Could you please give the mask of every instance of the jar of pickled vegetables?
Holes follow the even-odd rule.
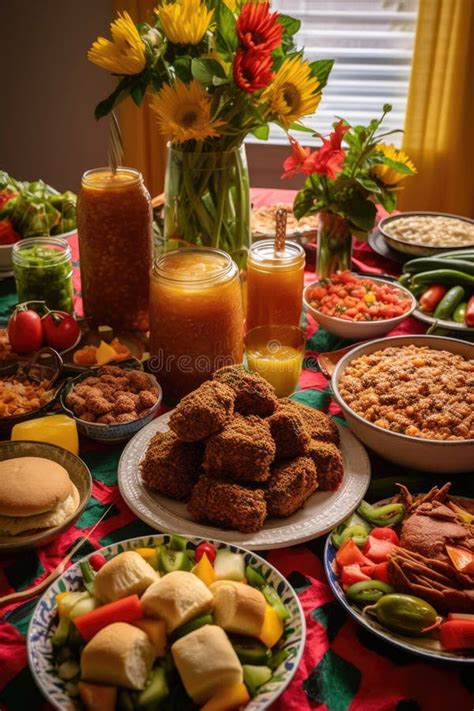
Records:
[[[27,301],[45,301],[48,308],[72,313],[74,309],[73,273],[70,247],[64,239],[57,237],[33,237],[20,240],[13,245],[12,258],[18,298],[20,303]]]
[[[241,290],[238,268],[229,255],[223,251],[211,248],[190,248],[165,253],[155,263],[152,274],[150,298],[150,368],[161,384],[166,399],[170,402],[175,402],[207,380],[215,370],[223,366],[243,362],[243,314]]]
[[[276,251],[274,239],[258,241],[252,244],[248,256],[246,289],[247,293],[246,320],[246,326],[248,330],[258,326],[277,325],[287,325],[298,326],[301,318],[304,278],[305,253],[302,247],[295,242],[286,241],[282,251]]]
[[[152,264],[152,211],[150,197],[140,173],[136,169],[122,167],[113,172],[108,167],[87,171],[82,178],[82,186],[77,203],[77,220],[79,239],[82,293],[85,315],[92,326],[107,325],[124,330],[149,330],[149,276]]]

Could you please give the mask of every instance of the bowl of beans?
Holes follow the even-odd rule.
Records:
[[[308,285],[304,290],[303,299],[306,308],[319,325],[329,332],[342,338],[350,340],[366,340],[384,335],[400,324],[402,320],[411,314],[416,307],[416,299],[407,289],[386,279],[356,274],[349,271],[342,271]]]
[[[416,336],[398,336],[375,340],[355,347],[338,362],[332,376],[331,385],[334,399],[340,406],[353,432],[364,444],[384,458],[397,464],[428,472],[449,474],[474,471],[474,344],[446,337],[420,335]]]
[[[417,256],[427,256],[451,249],[467,249],[474,246],[474,220],[470,218],[451,214],[427,211],[418,211],[416,212],[407,212],[388,216],[381,220],[378,227],[388,245],[397,251],[406,254]]]

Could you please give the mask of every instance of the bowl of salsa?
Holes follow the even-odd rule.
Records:
[[[355,274],[347,270],[317,281],[307,286],[303,294],[304,305],[313,318],[327,331],[342,338],[350,340],[365,340],[385,335],[401,323],[416,307],[416,299],[407,289],[386,279]]]

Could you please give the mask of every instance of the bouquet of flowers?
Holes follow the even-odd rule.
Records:
[[[370,122],[368,126],[352,126],[342,119],[333,125],[334,130],[327,138],[319,136],[323,145],[311,153],[310,148],[303,148],[294,138],[290,137],[291,155],[285,160],[283,178],[301,173],[307,176],[304,187],[295,197],[294,214],[298,219],[309,214],[319,214],[317,271],[322,278],[338,270],[350,269],[352,234],[362,240],[374,228],[377,203],[390,213],[396,208],[397,192],[403,188],[400,184],[405,178],[416,173],[416,168],[405,153],[381,140],[400,130],[383,132],[379,129],[385,117],[392,107],[388,104],[383,107],[383,116]],[[348,148],[341,147],[343,139]]]
[[[221,247],[236,257],[245,253],[249,240],[248,178],[242,144],[249,132],[264,140],[269,136],[269,123],[274,122],[284,129],[304,129],[301,120],[315,112],[333,64],[333,60],[306,61],[295,45],[295,35],[301,23],[292,17],[271,11],[269,2],[229,0],[174,0],[160,3],[154,11],[155,24],[140,23],[136,26],[126,12],[111,24],[112,41],[99,37],[89,50],[88,59],[117,76],[118,84],[110,96],[98,104],[95,111],[96,118],[104,117],[129,95],[138,107],[148,92],[158,129],[170,142],[166,183],[165,234],[167,240]]]

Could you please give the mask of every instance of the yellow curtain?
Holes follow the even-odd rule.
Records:
[[[405,182],[406,188],[400,193],[399,206],[401,210],[438,210],[474,217],[474,0],[419,0],[419,8],[414,55],[409,92],[403,147],[417,167],[418,174]]]
[[[120,105],[118,115],[124,143],[124,164],[136,168],[142,172],[146,184],[152,197],[163,192],[165,171],[166,141],[158,131],[156,124],[145,97],[141,107],[137,107],[129,97]],[[135,22],[143,21],[152,24],[153,20],[152,10],[157,4],[157,0],[114,0],[115,10],[120,11],[126,10]]]

